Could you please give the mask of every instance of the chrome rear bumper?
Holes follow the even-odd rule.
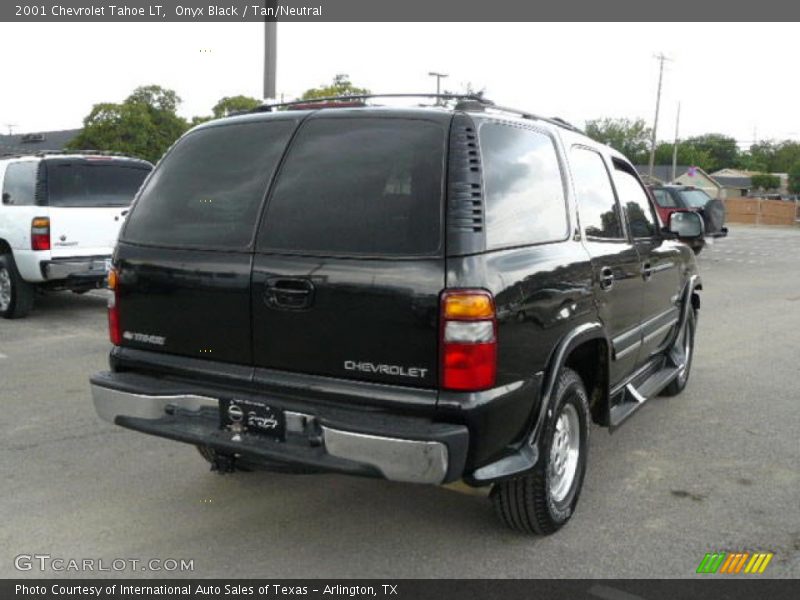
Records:
[[[349,431],[322,424],[318,427],[321,432],[321,450],[327,457],[370,467],[387,479],[395,481],[434,484],[443,483],[447,477],[449,457],[448,446],[440,441],[415,440]],[[190,416],[204,413],[218,415],[219,399],[194,394],[168,395],[147,395],[107,387],[92,383],[92,395],[97,414],[108,422],[159,435],[156,423],[170,418],[169,431],[175,431],[181,424],[175,415],[184,415],[185,421],[197,421]],[[278,444],[272,441],[263,442],[254,436],[243,436],[217,429],[201,440],[196,424],[192,423],[180,439],[194,443],[206,443],[213,447],[215,443],[224,442],[226,449],[230,448],[232,442],[238,443],[242,453],[267,449],[280,461],[281,446],[287,450],[285,458],[287,462],[302,461],[302,449],[289,442]],[[314,415],[286,410],[286,431],[301,437],[315,419]],[[132,424],[136,420],[153,423],[152,427]]]
[[[62,280],[74,277],[86,278],[89,277],[95,277],[101,279],[107,275],[107,263],[111,257],[101,257],[92,257],[68,259],[58,259],[49,261],[45,261],[41,263],[42,274],[46,280]]]

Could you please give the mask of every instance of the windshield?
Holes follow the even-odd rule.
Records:
[[[679,192],[681,198],[688,208],[704,208],[711,198],[704,192],[700,190],[685,190]]]
[[[152,168],[145,163],[125,163],[111,160],[92,162],[85,160],[55,161],[48,163],[47,174],[47,205],[59,207],[95,207],[126,206],[130,204],[143,181]]]

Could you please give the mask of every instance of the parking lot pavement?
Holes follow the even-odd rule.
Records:
[[[768,550],[776,554],[763,577],[800,577],[800,416],[800,393],[797,386],[800,319],[800,229],[732,227],[730,235],[699,255],[704,287],[692,378],[686,391],[676,398],[656,398],[615,434],[593,428],[586,484],[575,517],[559,534],[546,538],[525,537],[503,530],[485,498],[444,489],[333,475],[301,476],[254,473],[220,476],[210,472],[193,448],[116,428],[95,417],[86,378],[106,366],[107,342],[103,292],[43,297],[28,320],[0,322],[0,478],[3,484],[0,496],[0,577],[43,576],[37,571],[19,573],[13,565],[15,555],[41,553],[66,558],[194,559],[194,576],[221,577],[691,577],[707,551]],[[86,574],[50,572],[44,576],[80,576]],[[165,576],[165,572],[138,572],[141,576]]]

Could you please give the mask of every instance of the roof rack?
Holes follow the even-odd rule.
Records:
[[[446,94],[424,93],[390,93],[386,94],[366,94],[334,96],[317,98],[270,104],[263,104],[255,108],[250,112],[270,112],[274,109],[284,107],[288,107],[307,104],[316,104],[330,102],[348,102],[378,98],[420,98],[452,100],[468,99],[473,100],[480,100],[479,96],[472,94]]]
[[[458,100],[455,109],[467,111],[490,110],[512,114],[524,119],[538,120],[583,134],[582,130],[563,119],[558,117],[549,118],[534,114],[529,111],[497,105],[492,101],[477,94],[421,93],[390,93],[386,94],[367,94],[334,96],[261,105],[249,112],[271,112],[278,108],[313,105],[323,103],[342,103],[366,100],[376,98],[421,98],[443,100]]]

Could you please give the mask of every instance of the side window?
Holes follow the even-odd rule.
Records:
[[[491,249],[564,240],[568,234],[568,222],[562,176],[553,141],[545,134],[512,126],[495,123],[485,123],[480,130],[480,144],[483,162],[486,199],[485,203],[487,247]]]
[[[622,226],[619,209],[608,172],[602,157],[597,152],[576,146],[571,153],[571,168],[579,209],[580,218],[584,233],[589,237],[594,238],[620,240],[625,238],[624,230]]]
[[[647,238],[655,236],[657,232],[657,226],[649,198],[639,181],[621,165],[615,164],[615,171],[614,176],[620,203],[624,207],[633,237],[638,238]]]
[[[23,205],[31,205],[35,204],[35,196],[36,180],[39,161],[27,161],[11,163],[7,167],[3,183],[2,198],[3,204],[18,206]]]
[[[653,191],[655,200],[658,205],[663,208],[673,208],[677,207],[676,203],[674,199],[671,194],[667,191],[662,189],[657,189]]]

